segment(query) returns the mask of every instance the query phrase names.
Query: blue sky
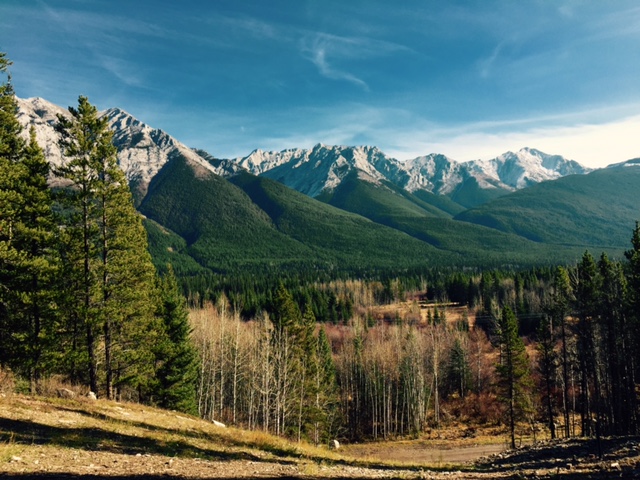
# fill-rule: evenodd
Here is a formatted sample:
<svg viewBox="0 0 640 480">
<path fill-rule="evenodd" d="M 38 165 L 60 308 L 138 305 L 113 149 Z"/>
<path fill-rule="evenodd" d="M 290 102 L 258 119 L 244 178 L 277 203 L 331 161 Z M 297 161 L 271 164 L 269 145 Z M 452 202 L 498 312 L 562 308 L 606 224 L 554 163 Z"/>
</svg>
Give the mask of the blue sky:
<svg viewBox="0 0 640 480">
<path fill-rule="evenodd" d="M 22 97 L 40 96 L 64 107 L 75 104 L 81 93 L 101 109 L 118 106 L 151 126 L 162 129 L 188 145 L 204 149 L 220 158 L 248 155 L 253 149 L 309 148 L 315 144 L 375 145 L 401 161 L 436 151 L 460 161 L 491 157 L 526 146 L 562 155 L 595 167 L 640 156 L 640 3 L 634 0 L 480 0 L 474 1 L 412 0 L 393 2 L 386 0 L 181 0 L 1 0 L 0 5 L 0 48 L 15 62 L 11 70 L 17 94 Z"/>
</svg>

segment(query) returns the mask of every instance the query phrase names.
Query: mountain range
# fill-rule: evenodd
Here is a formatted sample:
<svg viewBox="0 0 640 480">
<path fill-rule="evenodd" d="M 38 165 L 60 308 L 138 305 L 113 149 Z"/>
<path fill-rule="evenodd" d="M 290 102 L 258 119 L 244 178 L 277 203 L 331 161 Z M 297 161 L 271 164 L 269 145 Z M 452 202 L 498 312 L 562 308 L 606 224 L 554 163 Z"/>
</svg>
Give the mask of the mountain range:
<svg viewBox="0 0 640 480">
<path fill-rule="evenodd" d="M 461 265 L 474 266 L 530 264 L 573 261 L 586 249 L 605 250 L 617 256 L 627 247 L 634 223 L 640 216 L 640 159 L 593 171 L 558 155 L 549 155 L 531 148 L 506 153 L 494 159 L 459 162 L 437 153 L 399 162 L 372 146 L 326 146 L 270 152 L 255 150 L 244 158 L 218 159 L 204 151 L 191 149 L 164 132 L 150 127 L 117 107 L 102 112 L 112 127 L 119 163 L 131 185 L 137 207 L 145 217 L 152 253 L 159 267 L 169 262 L 182 274 L 263 269 L 347 270 Z M 53 126 L 57 116 L 69 113 L 43 99 L 18 99 L 20 122 L 35 126 L 37 138 L 51 163 L 58 166 L 64 161 Z"/>
</svg>

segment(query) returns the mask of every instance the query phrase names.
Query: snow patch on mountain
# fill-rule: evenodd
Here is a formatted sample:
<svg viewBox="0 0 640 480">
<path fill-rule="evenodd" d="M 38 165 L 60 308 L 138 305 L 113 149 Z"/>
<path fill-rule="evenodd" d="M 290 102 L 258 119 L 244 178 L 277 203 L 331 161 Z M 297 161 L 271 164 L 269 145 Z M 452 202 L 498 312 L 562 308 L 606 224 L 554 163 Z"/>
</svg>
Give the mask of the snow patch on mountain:
<svg viewBox="0 0 640 480">
<path fill-rule="evenodd" d="M 556 179 L 569 174 L 583 174 L 591 171 L 575 162 L 556 155 L 548 155 L 533 149 L 525 148 L 515 153 L 508 152 L 494 159 L 459 162 L 440 154 L 431 154 L 402 162 L 386 155 L 375 147 L 360 146 L 356 147 L 318 145 L 309 150 L 299 149 L 285 150 L 281 152 L 265 152 L 258 149 L 248 156 L 233 161 L 254 174 L 266 176 L 313 197 L 336 188 L 350 172 L 355 171 L 359 178 L 374 184 L 379 184 L 384 180 L 391 182 L 410 192 L 423 190 L 442 195 L 450 194 L 466 181 L 472 179 L 483 189 L 498 189 L 513 191 L 543 181 Z"/>
<path fill-rule="evenodd" d="M 119 108 L 112 108 L 101 114 L 108 118 L 110 128 L 114 131 L 113 142 L 118 149 L 118 163 L 124 171 L 130 184 L 139 190 L 139 192 L 143 197 L 146 192 L 150 181 L 168 161 L 179 156 L 183 157 L 192 167 L 198 176 L 204 177 L 211 173 L 216 173 L 215 168 L 197 153 L 161 130 L 152 128 Z"/>
<path fill-rule="evenodd" d="M 521 189 L 540 182 L 557 179 L 570 174 L 584 174 L 591 171 L 576 162 L 557 155 L 549 155 L 534 149 L 524 148 L 515 153 L 507 152 L 492 160 L 480 160 L 465 162 L 471 174 L 484 174 L 513 190 Z"/>
<path fill-rule="evenodd" d="M 517 190 L 542 181 L 556 179 L 573 173 L 586 174 L 589 170 L 574 162 L 557 155 L 548 155 L 533 149 L 525 148 L 515 153 L 508 152 L 494 159 L 459 162 L 440 154 L 431 154 L 402 162 L 386 155 L 375 147 L 360 146 L 356 147 L 318 145 L 310 149 L 294 149 L 275 152 L 254 151 L 249 156 L 233 160 L 239 165 L 256 175 L 263 175 L 281 182 L 290 187 L 314 197 L 325 191 L 335 189 L 351 171 L 355 171 L 359 178 L 374 184 L 387 180 L 411 192 L 423 190 L 442 195 L 451 194 L 461 183 L 473 178 L 481 189 L 499 188 L 508 191 Z"/>
<path fill-rule="evenodd" d="M 444 195 L 451 193 L 455 188 L 459 184 L 465 179 L 465 173 L 462 168 L 461 164 L 441 154 L 432 154 L 423 156 L 401 163 L 402 169 L 406 172 L 405 181 L 398 184 L 410 192 L 421 190 L 426 190 L 433 193 Z"/>
<path fill-rule="evenodd" d="M 279 152 L 267 152 L 256 150 L 246 157 L 235 159 L 236 163 L 255 175 L 261 175 L 278 181 L 312 197 L 320 195 L 323 191 L 332 190 L 338 186 L 350 173 L 354 172 L 362 179 L 371 183 L 378 184 L 387 177 L 377 169 L 393 164 L 387 156 L 375 147 L 364 146 L 360 147 L 330 146 L 319 144 L 310 149 L 292 149 Z"/>
</svg>

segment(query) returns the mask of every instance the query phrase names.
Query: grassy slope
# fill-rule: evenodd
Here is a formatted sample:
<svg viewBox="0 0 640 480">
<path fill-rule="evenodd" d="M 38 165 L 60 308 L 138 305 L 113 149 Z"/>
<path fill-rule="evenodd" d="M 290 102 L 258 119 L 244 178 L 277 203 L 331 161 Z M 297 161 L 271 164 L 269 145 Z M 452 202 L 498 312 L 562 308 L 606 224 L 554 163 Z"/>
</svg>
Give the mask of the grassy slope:
<svg viewBox="0 0 640 480">
<path fill-rule="evenodd" d="M 456 219 L 483 225 L 505 232 L 513 233 L 535 241 L 561 245 L 573 245 L 585 248 L 627 248 L 634 222 L 640 218 L 640 167 L 627 168 L 612 168 L 593 172 L 587 175 L 568 176 L 558 180 L 539 184 L 498 199 L 458 215 Z"/>
<path fill-rule="evenodd" d="M 223 428 L 195 417 L 142 405 L 81 398 L 69 400 L 28 397 L 11 394 L 0 401 L 0 474 L 18 474 L 26 478 L 46 478 L 54 475 L 117 475 L 129 478 L 159 478 L 164 474 L 182 478 L 232 478 L 282 472 L 297 476 L 317 472 L 318 464 L 337 465 L 338 472 L 347 465 L 374 468 L 403 468 L 391 463 L 358 461 L 305 443 L 298 444 L 261 432 L 252 432 L 235 428 Z M 406 473 L 414 469 L 411 465 L 404 467 Z M 373 476 L 380 473 L 372 470 Z"/>
<path fill-rule="evenodd" d="M 438 447 L 450 449 L 478 443 L 479 438 L 454 439 L 469 429 L 459 427 L 452 442 L 441 439 L 450 437 L 445 433 L 438 441 L 423 439 L 412 442 L 378 442 L 346 449 L 359 456 L 366 455 L 367 460 L 358 460 L 345 455 L 301 443 L 294 443 L 260 432 L 251 432 L 235 428 L 222 428 L 194 417 L 135 404 L 104 401 L 46 399 L 11 395 L 0 399 L 0 476 L 8 478 L 70 479 L 87 478 L 145 479 L 150 480 L 196 478 L 283 478 L 296 479 L 325 478 L 401 478 L 418 479 L 427 477 L 436 479 L 539 478 L 556 478 L 561 471 L 563 478 L 636 478 L 640 470 L 640 457 L 637 450 L 637 437 L 616 437 L 604 439 L 596 447 L 596 440 L 570 439 L 507 452 L 474 465 L 445 464 L 437 453 Z M 568 471 L 566 464 L 571 459 L 580 458 L 578 470 Z M 502 434 L 493 434 L 493 443 L 503 443 Z M 483 448 L 471 447 L 476 456 L 482 454 Z M 598 448 L 605 453 L 605 461 L 597 457 Z M 432 452 L 431 460 L 425 459 L 425 452 Z"/>
</svg>

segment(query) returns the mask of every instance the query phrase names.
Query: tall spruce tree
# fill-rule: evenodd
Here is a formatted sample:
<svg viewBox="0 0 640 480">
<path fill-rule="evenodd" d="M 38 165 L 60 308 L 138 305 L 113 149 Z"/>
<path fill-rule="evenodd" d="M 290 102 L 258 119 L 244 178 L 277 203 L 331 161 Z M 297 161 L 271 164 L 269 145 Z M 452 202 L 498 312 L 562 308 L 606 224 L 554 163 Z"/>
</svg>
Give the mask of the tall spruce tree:
<svg viewBox="0 0 640 480">
<path fill-rule="evenodd" d="M 187 303 L 179 288 L 173 269 L 169 266 L 167 272 L 159 281 L 159 289 L 161 301 L 159 314 L 164 328 L 163 334 L 155 349 L 156 357 L 156 383 L 154 391 L 155 401 L 160 407 L 172 409 L 196 415 L 198 412 L 196 397 L 197 378 L 198 374 L 197 354 L 190 337 L 191 329 L 189 323 Z"/>
<path fill-rule="evenodd" d="M 11 63 L 4 52 L 0 52 L 0 73 L 7 76 L 7 81 L 0 84 L 0 365 L 7 366 L 16 356 L 16 340 L 13 333 L 16 327 L 14 319 L 11 315 L 13 290 L 12 285 L 16 265 L 21 258 L 14 244 L 15 231 L 20 213 L 21 197 L 16 187 L 21 176 L 21 169 L 18 163 L 24 149 L 24 142 L 19 136 L 22 129 L 17 119 L 17 106 L 8 70 Z"/>
<path fill-rule="evenodd" d="M 128 386 L 131 392 L 145 383 L 153 373 L 153 355 L 151 349 L 159 330 L 155 320 L 154 270 L 148 250 L 146 234 L 140 217 L 133 205 L 131 194 L 124 175 L 116 163 L 116 152 L 106 117 L 99 116 L 97 110 L 86 97 L 80 96 L 77 110 L 69 107 L 70 117 L 58 116 L 57 130 L 61 135 L 60 143 L 68 160 L 57 173 L 71 183 L 61 197 L 64 206 L 68 244 L 65 254 L 69 271 L 65 275 L 73 292 L 67 314 L 77 333 L 77 324 L 85 331 L 85 362 L 91 389 L 99 392 L 99 382 L 104 386 L 101 390 L 109 399 L 122 394 L 123 387 Z M 102 360 L 97 359 L 99 350 L 105 353 Z"/>
<path fill-rule="evenodd" d="M 300 377 L 298 387 L 299 397 L 298 414 L 298 441 L 301 441 L 302 434 L 308 431 L 314 423 L 315 417 L 315 403 L 317 383 L 316 380 L 319 367 L 317 353 L 317 340 L 315 336 L 316 319 L 309 301 L 306 306 L 305 311 L 301 319 L 301 323 L 297 343 L 299 347 L 298 351 L 300 366 Z"/>
<path fill-rule="evenodd" d="M 302 347 L 299 343 L 301 328 L 301 313 L 290 292 L 280 283 L 274 298 L 274 307 L 271 319 L 273 326 L 273 332 L 271 337 L 272 349 L 272 361 L 274 377 L 274 403 L 275 433 L 281 436 L 297 426 L 296 420 L 299 406 L 298 395 L 303 374 L 300 351 Z"/>
<path fill-rule="evenodd" d="M 556 385 L 557 363 L 557 354 L 555 350 L 557 339 L 551 316 L 545 315 L 541 321 L 537 331 L 538 371 L 540 375 L 543 388 L 542 394 L 544 405 L 546 410 L 547 422 L 552 440 L 556 438 L 555 416 L 556 409 L 554 393 Z"/>
<path fill-rule="evenodd" d="M 516 422 L 524 417 L 531 410 L 530 397 L 532 383 L 528 360 L 523 340 L 519 335 L 518 328 L 518 321 L 511 308 L 505 305 L 498 323 L 498 327 L 500 347 L 500 362 L 496 368 L 499 380 L 500 394 L 507 407 L 511 448 L 516 448 L 515 435 Z"/>
<path fill-rule="evenodd" d="M 631 239 L 632 248 L 625 252 L 627 273 L 628 287 L 627 294 L 629 331 L 631 332 L 629 336 L 629 350 L 634 353 L 627 359 L 630 363 L 629 368 L 629 380 L 630 384 L 635 385 L 638 381 L 640 374 L 640 258 L 640 223 L 636 222 Z M 632 431 L 636 433 L 640 430 L 640 412 L 638 411 L 639 403 L 635 393 L 629 398 L 632 424 L 631 427 Z"/>
<path fill-rule="evenodd" d="M 17 120 L 17 106 L 11 85 L 7 83 L 0 86 L 0 213 L 0 314 L 0 363 L 8 364 L 17 372 L 29 380 L 31 393 L 35 393 L 38 381 L 47 365 L 51 367 L 52 361 L 56 312 L 55 284 L 58 264 L 55 247 L 57 227 L 52 210 L 52 198 L 47 182 L 49 167 L 42 150 L 36 142 L 35 131 L 31 129 L 29 142 L 25 143 L 19 136 L 22 129 Z M 5 71 L 9 64 L 4 54 L 0 54 L 0 71 Z"/>
<path fill-rule="evenodd" d="M 598 304 L 600 331 L 600 339 L 602 356 L 603 400 L 601 419 L 603 434 L 609 434 L 620 435 L 633 433 L 636 424 L 635 411 L 635 386 L 632 382 L 632 374 L 634 353 L 631 347 L 633 343 L 633 336 L 629 328 L 625 300 L 627 296 L 627 283 L 621 264 L 610 261 L 604 252 L 598 263 L 599 274 L 602 280 Z"/>
<path fill-rule="evenodd" d="M 551 303 L 549 307 L 550 321 L 551 325 L 559 327 L 560 345 L 561 350 L 559 360 L 561 364 L 562 377 L 562 391 L 564 435 L 568 438 L 571 434 L 571 428 L 569 402 L 570 379 L 569 377 L 570 369 L 569 346 L 570 330 L 567 321 L 567 317 L 571 310 L 571 303 L 573 295 L 568 271 L 563 267 L 557 267 L 554 276 L 554 282 Z"/>
<path fill-rule="evenodd" d="M 458 336 L 455 340 L 450 352 L 448 365 L 447 378 L 451 390 L 456 392 L 463 399 L 472 381 L 471 368 L 469 364 L 468 353 L 464 347 L 460 338 Z"/>
<path fill-rule="evenodd" d="M 580 399 L 582 436 L 589 436 L 600 433 L 594 430 L 593 416 L 600 417 L 600 387 L 601 381 L 597 355 L 597 338 L 596 323 L 600 289 L 601 285 L 595 260 L 589 252 L 585 252 L 576 269 L 576 274 L 574 280 L 574 310 L 578 320 L 576 328 L 577 332 L 577 348 L 580 376 Z M 594 427 L 599 428 L 598 421 Z"/>
<path fill-rule="evenodd" d="M 318 334 L 316 355 L 318 364 L 315 374 L 315 404 L 312 435 L 314 443 L 317 444 L 322 441 L 328 441 L 333 432 L 335 423 L 338 418 L 338 407 L 339 403 L 338 388 L 336 376 L 336 368 L 333 359 L 332 349 L 324 328 L 321 328 Z"/>
</svg>

